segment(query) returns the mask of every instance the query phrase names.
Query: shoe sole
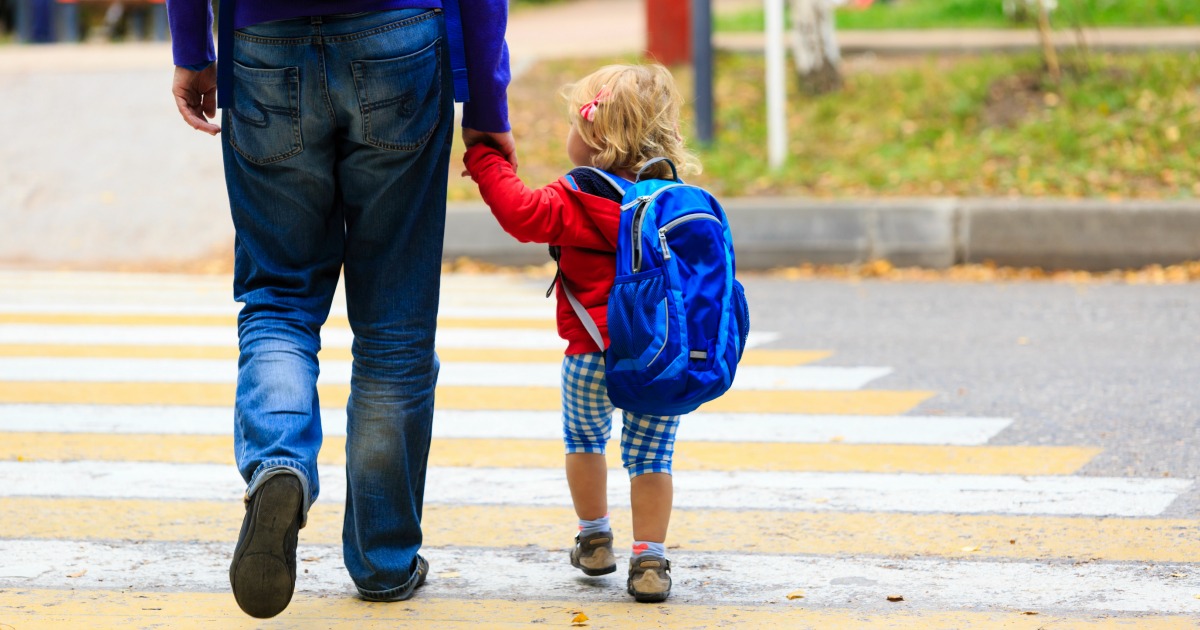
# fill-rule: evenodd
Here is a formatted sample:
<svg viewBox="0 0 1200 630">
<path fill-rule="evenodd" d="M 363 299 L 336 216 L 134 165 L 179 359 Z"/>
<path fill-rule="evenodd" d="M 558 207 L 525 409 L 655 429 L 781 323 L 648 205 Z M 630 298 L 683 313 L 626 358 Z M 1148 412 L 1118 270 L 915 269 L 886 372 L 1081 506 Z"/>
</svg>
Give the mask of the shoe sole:
<svg viewBox="0 0 1200 630">
<path fill-rule="evenodd" d="M 571 561 L 572 566 L 579 569 L 587 576 L 594 577 L 610 574 L 616 572 L 617 568 L 615 558 L 609 550 L 605 548 L 598 548 L 593 553 L 591 559 L 596 560 L 607 560 L 609 564 L 596 568 L 587 566 L 583 564 L 581 559 L 577 559 L 572 552 Z M 599 561 L 595 564 L 601 564 Z"/>
<path fill-rule="evenodd" d="M 662 579 L 654 571 L 647 571 L 638 578 L 630 580 L 627 586 L 627 592 L 634 597 L 638 603 L 655 603 L 665 601 L 669 596 L 671 588 L 670 582 Z M 646 590 L 640 590 L 634 585 L 645 587 Z"/>
<path fill-rule="evenodd" d="M 288 565 L 286 548 L 289 530 L 297 524 L 302 503 L 302 491 L 299 480 L 288 474 L 289 479 L 276 483 L 266 483 L 258 491 L 259 495 L 254 498 L 254 514 L 243 543 L 236 548 L 230 571 L 231 586 L 238 605 L 248 615 L 258 618 L 268 618 L 276 616 L 288 606 L 293 595 L 295 580 Z"/>
</svg>

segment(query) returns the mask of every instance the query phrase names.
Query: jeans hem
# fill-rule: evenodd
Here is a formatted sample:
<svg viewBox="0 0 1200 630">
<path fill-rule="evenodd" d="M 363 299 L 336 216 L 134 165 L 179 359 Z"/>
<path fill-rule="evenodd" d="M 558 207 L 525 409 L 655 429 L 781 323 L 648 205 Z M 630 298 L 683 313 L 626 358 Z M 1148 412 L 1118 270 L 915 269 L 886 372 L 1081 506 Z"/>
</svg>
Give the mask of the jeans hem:
<svg viewBox="0 0 1200 630">
<path fill-rule="evenodd" d="M 391 602 L 404 601 L 410 599 L 416 588 L 418 582 L 421 576 L 418 569 L 414 569 L 413 573 L 407 581 L 401 586 L 380 591 L 373 591 L 364 589 L 356 586 L 358 593 L 364 600 L 380 602 Z M 419 553 L 416 557 L 420 558 Z M 413 563 L 419 566 L 419 563 Z"/>
<path fill-rule="evenodd" d="M 311 491 L 311 486 L 307 472 L 303 466 L 297 462 L 282 459 L 264 461 L 253 474 L 245 492 L 244 499 L 248 504 L 254 493 L 270 478 L 280 474 L 293 474 L 297 476 L 302 486 L 303 501 L 301 516 L 300 528 L 304 528 L 307 521 L 307 513 L 314 500 Z"/>
</svg>

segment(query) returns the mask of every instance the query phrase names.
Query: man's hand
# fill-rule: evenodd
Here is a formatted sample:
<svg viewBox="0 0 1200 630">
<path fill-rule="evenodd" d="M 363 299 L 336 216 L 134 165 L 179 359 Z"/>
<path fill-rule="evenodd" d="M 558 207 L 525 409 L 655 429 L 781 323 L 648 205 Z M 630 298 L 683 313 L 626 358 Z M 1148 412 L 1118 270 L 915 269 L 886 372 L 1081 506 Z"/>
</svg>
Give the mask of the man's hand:
<svg viewBox="0 0 1200 630">
<path fill-rule="evenodd" d="M 216 63 L 198 72 L 176 66 L 173 80 L 172 91 L 178 110 L 186 123 L 194 129 L 213 135 L 220 133 L 220 127 L 207 121 L 216 117 Z"/>
<path fill-rule="evenodd" d="M 465 127 L 462 130 L 462 138 L 467 149 L 474 145 L 482 143 L 498 150 L 511 165 L 516 170 L 518 164 L 517 159 L 515 141 L 512 132 L 484 132 Z"/>
</svg>

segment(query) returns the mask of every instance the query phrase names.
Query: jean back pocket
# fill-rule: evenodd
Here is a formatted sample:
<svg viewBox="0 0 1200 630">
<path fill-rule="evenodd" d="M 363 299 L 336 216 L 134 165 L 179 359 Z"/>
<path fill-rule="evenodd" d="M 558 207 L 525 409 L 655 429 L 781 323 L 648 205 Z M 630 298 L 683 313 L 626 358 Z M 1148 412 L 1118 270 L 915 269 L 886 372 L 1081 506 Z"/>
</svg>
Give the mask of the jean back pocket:
<svg viewBox="0 0 1200 630">
<path fill-rule="evenodd" d="M 434 133 L 441 119 L 441 47 L 439 38 L 417 52 L 393 59 L 351 62 L 362 116 L 364 141 L 368 144 L 378 148 L 401 151 L 413 151 L 422 147 Z"/>
<path fill-rule="evenodd" d="M 267 69 L 250 68 L 234 62 L 233 67 L 235 82 L 232 107 L 230 111 L 230 143 L 237 152 L 250 162 L 261 165 L 277 162 L 300 153 L 303 149 L 299 105 L 299 69 L 295 67 Z"/>
</svg>

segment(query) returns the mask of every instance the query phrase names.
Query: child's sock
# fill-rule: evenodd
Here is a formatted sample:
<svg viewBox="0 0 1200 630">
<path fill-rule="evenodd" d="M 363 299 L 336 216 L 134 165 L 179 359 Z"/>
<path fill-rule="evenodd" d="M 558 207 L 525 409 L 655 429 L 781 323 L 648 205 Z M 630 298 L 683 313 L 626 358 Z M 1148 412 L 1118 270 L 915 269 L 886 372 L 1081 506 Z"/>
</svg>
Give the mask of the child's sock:
<svg viewBox="0 0 1200 630">
<path fill-rule="evenodd" d="M 665 543 L 642 541 L 635 541 L 632 546 L 633 558 L 636 558 L 642 555 L 648 555 L 665 557 Z"/>
<path fill-rule="evenodd" d="M 611 530 L 609 515 L 605 514 L 602 518 L 591 520 L 579 519 L 579 532 L 580 536 L 585 537 L 597 533 Z"/>
</svg>

